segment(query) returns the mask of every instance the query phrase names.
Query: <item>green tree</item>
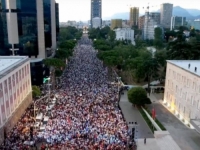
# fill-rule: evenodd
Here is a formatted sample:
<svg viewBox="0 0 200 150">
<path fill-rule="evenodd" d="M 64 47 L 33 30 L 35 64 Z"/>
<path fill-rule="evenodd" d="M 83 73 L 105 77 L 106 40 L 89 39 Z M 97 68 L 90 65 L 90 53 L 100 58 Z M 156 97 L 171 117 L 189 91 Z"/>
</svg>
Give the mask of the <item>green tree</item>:
<svg viewBox="0 0 200 150">
<path fill-rule="evenodd" d="M 67 40 L 63 42 L 62 41 L 59 45 L 59 48 L 69 49 L 73 49 L 75 47 L 76 43 L 76 41 L 72 40 Z"/>
<path fill-rule="evenodd" d="M 143 61 L 138 67 L 136 71 L 136 74 L 137 78 L 145 78 L 147 80 L 148 84 L 148 91 L 150 95 L 150 83 L 152 80 L 153 79 L 159 78 L 158 77 L 159 65 L 158 61 L 154 58 L 149 58 L 145 60 L 143 60 Z"/>
<path fill-rule="evenodd" d="M 32 87 L 32 95 L 34 99 L 40 96 L 41 96 L 41 92 L 39 87 L 34 85 Z"/>
<path fill-rule="evenodd" d="M 55 58 L 62 59 L 70 58 L 68 57 L 72 55 L 72 51 L 70 50 L 66 50 L 60 49 L 56 51 L 56 53 Z"/>
<path fill-rule="evenodd" d="M 79 30 L 74 27 L 70 26 L 66 27 L 61 27 L 59 33 L 59 42 L 62 42 L 68 40 L 80 39 L 82 35 L 82 30 Z"/>
<path fill-rule="evenodd" d="M 163 46 L 163 38 L 162 29 L 160 27 L 156 27 L 154 30 L 154 41 L 153 42 L 155 47 L 158 48 L 162 48 Z"/>
<path fill-rule="evenodd" d="M 144 106 L 146 104 L 151 104 L 151 102 L 149 98 L 148 99 L 147 94 L 145 90 L 146 89 L 144 89 L 141 87 L 134 87 L 136 88 L 131 88 L 128 92 L 128 98 L 131 103 L 138 106 Z"/>
<path fill-rule="evenodd" d="M 115 41 L 116 37 L 116 35 L 115 31 L 111 30 L 110 30 L 108 34 L 109 38 L 109 39 L 111 42 Z"/>
<path fill-rule="evenodd" d="M 28 42 L 24 44 L 24 53 L 28 55 L 30 58 L 31 56 L 34 52 L 34 47 L 33 42 L 32 44 L 29 40 Z"/>
<path fill-rule="evenodd" d="M 44 64 L 49 67 L 50 67 L 51 73 L 52 85 L 54 89 L 55 87 L 56 79 L 55 78 L 56 74 L 55 76 L 55 70 L 63 70 L 63 69 L 65 66 L 66 65 L 65 62 L 57 58 L 47 58 L 43 60 Z"/>
<path fill-rule="evenodd" d="M 61 68 L 66 66 L 65 65 L 64 61 L 61 60 L 57 58 L 47 58 L 43 60 L 44 64 L 49 67 Z"/>
</svg>

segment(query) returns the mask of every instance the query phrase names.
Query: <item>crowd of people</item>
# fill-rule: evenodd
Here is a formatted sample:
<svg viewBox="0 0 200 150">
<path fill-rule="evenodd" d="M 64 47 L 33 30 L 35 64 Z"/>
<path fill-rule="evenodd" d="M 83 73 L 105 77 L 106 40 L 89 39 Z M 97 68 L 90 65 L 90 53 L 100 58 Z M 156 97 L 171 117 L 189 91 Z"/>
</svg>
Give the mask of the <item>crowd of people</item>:
<svg viewBox="0 0 200 150">
<path fill-rule="evenodd" d="M 61 88 L 55 91 L 56 97 L 56 104 L 51 110 L 49 119 L 44 130 L 39 132 L 39 131 L 34 132 L 33 137 L 33 141 L 37 142 L 39 138 L 42 139 L 47 143 L 50 148 L 70 150 L 121 150 L 126 149 L 128 143 L 129 133 L 127 124 L 124 119 L 121 111 L 118 105 L 119 98 L 118 95 L 118 85 L 112 84 L 108 81 L 107 70 L 103 65 L 103 64 L 96 56 L 97 52 L 93 48 L 90 40 L 84 36 L 74 49 L 74 54 L 69 63 L 61 78 Z M 34 121 L 30 114 L 29 108 L 22 118 L 9 134 L 4 144 L 4 149 L 8 149 L 21 150 L 23 143 L 26 139 L 31 138 L 29 132 L 24 133 L 19 127 L 22 126 L 30 126 Z M 26 133 L 28 136 L 23 136 Z M 38 107 L 42 107 L 39 104 Z M 29 118 L 26 120 L 23 118 Z"/>
</svg>

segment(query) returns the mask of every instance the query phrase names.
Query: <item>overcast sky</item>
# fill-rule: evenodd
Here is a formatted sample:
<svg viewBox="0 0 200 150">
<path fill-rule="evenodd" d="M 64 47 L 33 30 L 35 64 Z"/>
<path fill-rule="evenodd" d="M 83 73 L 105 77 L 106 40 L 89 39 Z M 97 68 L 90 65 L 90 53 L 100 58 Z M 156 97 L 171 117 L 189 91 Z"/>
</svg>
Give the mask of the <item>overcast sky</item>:
<svg viewBox="0 0 200 150">
<path fill-rule="evenodd" d="M 184 8 L 189 8 L 200 9 L 200 1 L 198 0 L 137 0 L 137 3 L 136 0 L 102 0 L 102 15 L 103 19 L 107 17 L 111 17 L 112 15 L 117 13 L 120 12 L 127 12 L 129 11 L 129 7 L 132 6 L 141 7 L 140 12 L 141 14 L 145 10 L 141 8 L 144 7 L 148 5 L 148 2 L 150 2 L 149 5 L 154 7 L 150 7 L 150 11 L 158 10 L 161 3 L 171 3 L 175 5 L 173 6 L 180 6 Z M 60 13 L 60 22 L 65 22 L 69 20 L 74 20 L 78 21 L 83 20 L 81 21 L 86 21 L 90 19 L 90 1 L 92 0 L 57 0 L 55 1 L 59 3 Z"/>
</svg>

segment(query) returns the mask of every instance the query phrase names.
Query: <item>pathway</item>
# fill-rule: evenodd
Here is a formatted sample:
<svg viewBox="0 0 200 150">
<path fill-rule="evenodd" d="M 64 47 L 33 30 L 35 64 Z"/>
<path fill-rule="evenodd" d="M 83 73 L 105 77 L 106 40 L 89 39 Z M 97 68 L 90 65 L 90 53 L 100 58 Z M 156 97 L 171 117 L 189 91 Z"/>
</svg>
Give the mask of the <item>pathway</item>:
<svg viewBox="0 0 200 150">
<path fill-rule="evenodd" d="M 123 114 L 127 122 L 136 122 L 138 123 L 138 127 L 136 129 L 137 133 L 136 134 L 136 138 L 152 138 L 154 137 L 152 132 L 143 118 L 140 113 L 138 109 L 132 106 L 132 105 L 128 100 L 127 96 L 127 92 L 125 91 L 123 95 L 121 95 L 120 102 L 119 104 L 121 108 Z"/>
</svg>

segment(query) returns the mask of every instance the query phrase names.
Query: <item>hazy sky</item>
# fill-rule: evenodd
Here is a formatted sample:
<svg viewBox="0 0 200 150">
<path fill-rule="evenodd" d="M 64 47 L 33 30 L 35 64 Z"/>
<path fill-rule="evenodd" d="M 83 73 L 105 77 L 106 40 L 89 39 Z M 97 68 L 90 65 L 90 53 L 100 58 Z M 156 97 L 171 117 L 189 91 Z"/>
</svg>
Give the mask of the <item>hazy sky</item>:
<svg viewBox="0 0 200 150">
<path fill-rule="evenodd" d="M 144 7 L 148 5 L 152 6 L 154 6 L 150 8 L 150 11 L 158 10 L 161 3 L 171 3 L 175 5 L 173 6 L 180 6 L 184 8 L 190 8 L 199 9 L 200 3 L 200 1 L 196 0 L 137 0 L 137 3 L 136 0 L 102 0 L 102 15 L 103 19 L 107 17 L 111 17 L 112 15 L 117 13 L 120 12 L 128 12 L 130 6 L 134 6 L 141 7 L 140 12 L 141 14 L 145 10 L 141 8 Z M 65 22 L 69 20 L 74 20 L 78 21 L 83 20 L 81 21 L 86 21 L 90 19 L 90 4 L 91 0 L 57 0 L 55 1 L 59 3 L 60 13 L 60 22 Z"/>
</svg>

